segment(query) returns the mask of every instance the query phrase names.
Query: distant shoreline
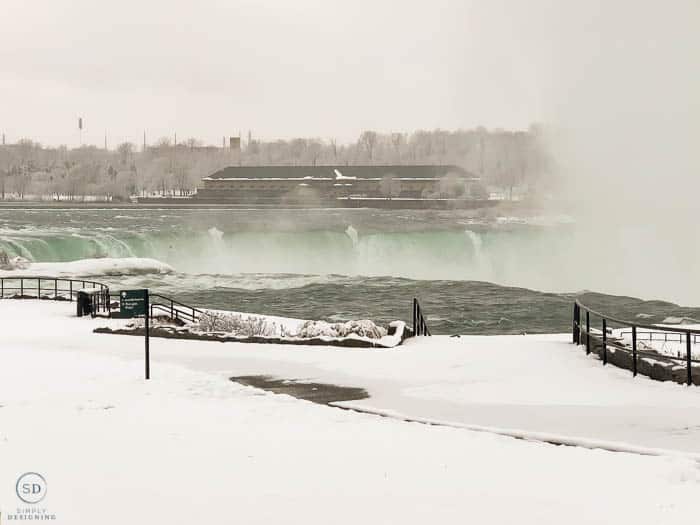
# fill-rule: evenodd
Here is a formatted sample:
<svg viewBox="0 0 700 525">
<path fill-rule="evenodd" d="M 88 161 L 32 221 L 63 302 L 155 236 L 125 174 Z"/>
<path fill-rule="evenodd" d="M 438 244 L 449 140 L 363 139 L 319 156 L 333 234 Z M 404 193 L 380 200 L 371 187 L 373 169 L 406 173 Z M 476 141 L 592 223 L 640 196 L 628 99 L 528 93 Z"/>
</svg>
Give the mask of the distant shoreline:
<svg viewBox="0 0 700 525">
<path fill-rule="evenodd" d="M 318 210 L 322 209 L 339 210 L 357 210 L 366 209 L 379 210 L 434 211 L 472 211 L 490 209 L 495 209 L 507 202 L 509 206 L 521 207 L 522 203 L 503 201 L 449 201 L 445 199 L 423 202 L 411 199 L 399 199 L 383 200 L 375 199 L 351 200 L 341 206 L 336 203 L 296 204 L 264 203 L 218 202 L 190 199 L 169 199 L 149 199 L 145 202 L 108 202 L 92 201 L 88 202 L 70 201 L 0 201 L 0 209 L 227 209 L 250 210 L 277 210 L 281 209 L 298 210 Z"/>
<path fill-rule="evenodd" d="M 161 203 L 105 202 L 45 201 L 0 201 L 0 209 L 113 209 L 211 209 L 280 209 L 279 206 L 249 205 L 226 203 L 206 203 L 165 201 Z M 304 207 L 286 206 L 285 209 L 309 209 L 308 207 Z"/>
</svg>

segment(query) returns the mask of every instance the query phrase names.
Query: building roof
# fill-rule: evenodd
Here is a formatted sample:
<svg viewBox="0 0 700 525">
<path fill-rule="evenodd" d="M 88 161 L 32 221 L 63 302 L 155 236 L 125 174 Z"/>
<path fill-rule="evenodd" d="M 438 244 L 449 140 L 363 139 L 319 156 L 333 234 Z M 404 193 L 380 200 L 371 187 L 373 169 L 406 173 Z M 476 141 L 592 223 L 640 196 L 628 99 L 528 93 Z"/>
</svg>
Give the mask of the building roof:
<svg viewBox="0 0 700 525">
<path fill-rule="evenodd" d="M 345 178 L 378 179 L 388 175 L 404 179 L 425 179 L 440 178 L 449 174 L 454 174 L 460 177 L 478 179 L 478 177 L 457 166 L 451 165 L 398 165 L 366 166 L 354 165 L 350 166 L 337 165 L 333 166 L 231 166 L 220 170 L 210 175 L 207 179 L 299 179 L 307 178 L 320 179 L 340 179 Z"/>
</svg>

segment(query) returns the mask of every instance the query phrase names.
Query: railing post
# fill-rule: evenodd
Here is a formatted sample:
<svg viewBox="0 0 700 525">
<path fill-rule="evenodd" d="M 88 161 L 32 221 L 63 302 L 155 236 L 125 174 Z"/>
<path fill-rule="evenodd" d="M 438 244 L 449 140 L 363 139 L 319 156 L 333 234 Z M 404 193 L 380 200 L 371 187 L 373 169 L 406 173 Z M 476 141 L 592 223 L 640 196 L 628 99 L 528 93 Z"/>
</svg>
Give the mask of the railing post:
<svg viewBox="0 0 700 525">
<path fill-rule="evenodd" d="M 417 336 L 417 300 L 415 297 L 413 300 L 413 332 L 414 336 Z"/>
<path fill-rule="evenodd" d="M 580 330 L 579 326 L 580 320 L 580 312 L 578 304 L 574 302 L 573 317 L 573 343 L 579 346 L 580 342 L 579 331 Z"/>
<path fill-rule="evenodd" d="M 72 286 L 72 280 L 73 279 L 69 280 L 69 301 L 73 302 L 72 301 L 72 297 L 73 293 Z"/>
<path fill-rule="evenodd" d="M 603 334 L 602 338 L 603 348 L 603 365 L 607 365 L 607 321 L 604 317 L 602 321 Z"/>
<path fill-rule="evenodd" d="M 41 278 L 37 278 L 38 285 L 37 292 L 37 298 L 40 299 L 41 299 Z"/>
<path fill-rule="evenodd" d="M 4 279 L 2 278 L 0 278 L 0 295 L 3 299 L 4 297 Z"/>
<path fill-rule="evenodd" d="M 54 282 L 54 300 L 58 300 L 58 287 L 57 285 L 58 279 L 55 279 Z"/>
<path fill-rule="evenodd" d="M 636 326 L 632 326 L 632 336 L 633 358 L 633 377 L 636 377 L 637 373 L 637 333 Z"/>
<path fill-rule="evenodd" d="M 23 296 L 24 294 L 23 283 L 23 279 L 20 279 L 20 296 Z"/>
<path fill-rule="evenodd" d="M 686 350 L 687 372 L 687 384 L 692 386 L 692 380 L 691 357 L 691 333 L 686 331 Z"/>
<path fill-rule="evenodd" d="M 170 313 L 170 318 L 173 319 L 174 315 L 174 304 L 172 299 L 171 298 Z"/>
<path fill-rule="evenodd" d="M 588 310 L 586 312 L 586 355 L 590 354 L 590 314 Z"/>
</svg>

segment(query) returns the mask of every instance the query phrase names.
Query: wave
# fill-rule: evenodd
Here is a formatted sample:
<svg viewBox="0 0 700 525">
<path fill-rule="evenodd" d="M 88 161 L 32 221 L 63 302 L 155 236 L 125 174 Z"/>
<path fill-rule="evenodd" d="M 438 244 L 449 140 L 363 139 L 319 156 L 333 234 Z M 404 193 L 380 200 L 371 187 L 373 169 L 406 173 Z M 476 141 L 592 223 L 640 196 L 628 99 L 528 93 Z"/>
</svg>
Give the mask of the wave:
<svg viewBox="0 0 700 525">
<path fill-rule="evenodd" d="M 152 275 L 148 274 L 119 277 L 118 285 L 125 288 L 155 288 L 168 295 L 176 295 L 184 291 L 208 291 L 215 292 L 277 290 L 285 290 L 303 288 L 311 285 L 342 284 L 349 286 L 356 286 L 356 278 L 336 275 L 265 274 L 194 274 L 171 273 Z"/>
</svg>

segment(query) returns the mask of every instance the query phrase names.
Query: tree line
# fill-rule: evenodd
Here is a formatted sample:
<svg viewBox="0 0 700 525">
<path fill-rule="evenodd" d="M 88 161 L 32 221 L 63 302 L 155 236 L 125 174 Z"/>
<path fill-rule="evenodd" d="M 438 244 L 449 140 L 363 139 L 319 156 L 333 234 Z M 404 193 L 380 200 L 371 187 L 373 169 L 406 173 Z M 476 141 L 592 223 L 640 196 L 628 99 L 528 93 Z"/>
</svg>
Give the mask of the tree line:
<svg viewBox="0 0 700 525">
<path fill-rule="evenodd" d="M 548 185 L 552 176 L 552 161 L 547 151 L 541 128 L 533 125 L 526 131 L 492 130 L 481 128 L 466 130 L 421 130 L 410 133 L 381 133 L 369 130 L 362 133 L 355 142 L 340 144 L 335 139 L 301 138 L 267 141 L 250 137 L 240 148 L 205 146 L 199 139 L 191 138 L 177 143 L 165 137 L 150 145 L 138 146 L 127 141 L 112 149 L 84 146 L 70 149 L 65 146 L 46 147 L 30 139 L 23 139 L 14 144 L 0 146 L 0 199 L 98 200 L 125 201 L 134 196 L 189 196 L 195 191 L 201 179 L 224 167 L 232 165 L 376 165 L 399 164 L 455 164 L 482 178 L 485 184 L 502 189 L 506 195 L 512 195 L 514 190 L 535 192 Z"/>
</svg>

